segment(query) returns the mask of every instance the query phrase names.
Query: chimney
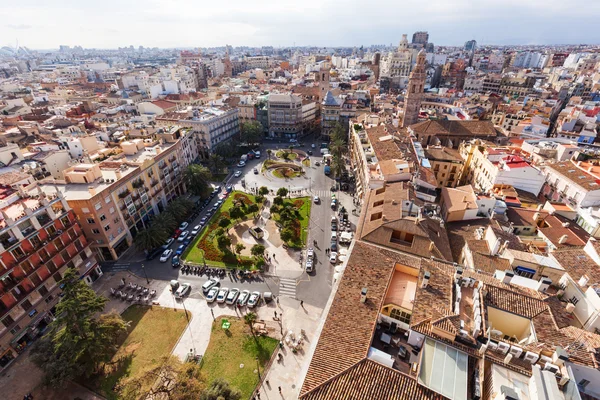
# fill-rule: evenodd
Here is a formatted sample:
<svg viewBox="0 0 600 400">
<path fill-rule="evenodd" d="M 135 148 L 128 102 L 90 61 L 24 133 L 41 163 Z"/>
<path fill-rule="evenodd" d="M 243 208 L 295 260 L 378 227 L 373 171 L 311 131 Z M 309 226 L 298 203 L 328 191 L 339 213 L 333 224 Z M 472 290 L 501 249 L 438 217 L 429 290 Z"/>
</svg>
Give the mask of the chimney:
<svg viewBox="0 0 600 400">
<path fill-rule="evenodd" d="M 511 270 L 507 270 L 504 272 L 504 276 L 502 280 L 504 283 L 509 284 L 514 276 L 514 272 Z"/>
<path fill-rule="evenodd" d="M 360 298 L 361 303 L 365 303 L 367 299 L 367 292 L 368 290 L 365 286 L 361 291 L 361 300 Z"/>
<path fill-rule="evenodd" d="M 570 226 L 570 223 L 569 222 L 566 222 L 562 223 L 562 225 L 565 229 L 566 228 Z"/>
<path fill-rule="evenodd" d="M 95 196 L 97 194 L 96 189 L 96 188 L 92 186 L 88 186 L 88 190 L 91 196 Z"/>
<path fill-rule="evenodd" d="M 421 288 L 425 288 L 429 285 L 428 284 L 430 277 L 430 272 L 426 271 L 425 271 L 421 285 Z"/>
<path fill-rule="evenodd" d="M 542 277 L 539 281 L 537 287 L 537 291 L 545 293 L 549 286 L 551 285 L 552 281 L 551 279 L 544 277 Z"/>
<path fill-rule="evenodd" d="M 559 244 L 563 244 L 566 243 L 569 237 L 566 233 L 565 235 L 563 235 L 559 238 L 558 242 Z"/>
<path fill-rule="evenodd" d="M 589 278 L 586 274 L 582 275 L 578 282 L 579 286 L 584 287 L 586 286 L 589 280 Z"/>
<path fill-rule="evenodd" d="M 567 352 L 561 347 L 557 346 L 553 355 L 552 358 L 554 364 L 559 366 L 563 366 L 566 361 L 569 361 L 569 357 Z"/>
</svg>

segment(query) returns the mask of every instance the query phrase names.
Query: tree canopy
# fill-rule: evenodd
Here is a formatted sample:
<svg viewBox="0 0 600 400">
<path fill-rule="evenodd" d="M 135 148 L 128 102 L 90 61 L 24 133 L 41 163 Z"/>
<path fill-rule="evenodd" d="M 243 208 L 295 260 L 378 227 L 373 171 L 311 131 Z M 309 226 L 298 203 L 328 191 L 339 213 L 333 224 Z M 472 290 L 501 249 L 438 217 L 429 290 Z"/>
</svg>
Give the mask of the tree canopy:
<svg viewBox="0 0 600 400">
<path fill-rule="evenodd" d="M 282 197 L 286 197 L 288 194 L 288 189 L 284 187 L 280 187 L 277 191 L 277 196 Z"/>
<path fill-rule="evenodd" d="M 260 257 L 264 254 L 265 250 L 265 246 L 260 244 L 255 244 L 251 249 L 251 254 L 256 257 Z"/>
<path fill-rule="evenodd" d="M 263 137 L 264 137 L 262 125 L 257 121 L 250 122 L 245 122 L 241 124 L 241 142 L 250 145 L 262 142 Z"/>
<path fill-rule="evenodd" d="M 195 195 L 202 196 L 208 193 L 208 190 L 210 186 L 210 182 L 212 179 L 212 175 L 208 168 L 201 165 L 195 164 L 190 164 L 185 171 L 184 175 L 186 183 L 189 191 Z"/>
<path fill-rule="evenodd" d="M 127 325 L 119 315 L 114 313 L 100 314 L 104 309 L 107 299 L 96 294 L 93 289 L 80 279 L 78 272 L 74 269 L 68 269 L 60 283 L 63 289 L 63 297 L 56 307 L 55 320 L 50 324 L 48 332 L 32 346 L 31 353 L 32 361 L 44 371 L 44 380 L 45 384 L 57 387 L 67 381 L 80 377 L 88 377 L 99 370 L 101 365 L 110 361 L 117 349 L 118 338 L 127 331 Z"/>
</svg>

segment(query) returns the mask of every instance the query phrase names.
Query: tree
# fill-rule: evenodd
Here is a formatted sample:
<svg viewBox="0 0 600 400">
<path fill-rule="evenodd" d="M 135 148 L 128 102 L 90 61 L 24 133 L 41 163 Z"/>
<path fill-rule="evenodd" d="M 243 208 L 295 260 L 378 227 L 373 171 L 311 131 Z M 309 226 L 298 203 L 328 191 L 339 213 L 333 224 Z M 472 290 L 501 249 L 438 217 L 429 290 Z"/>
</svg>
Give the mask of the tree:
<svg viewBox="0 0 600 400">
<path fill-rule="evenodd" d="M 284 187 L 280 187 L 277 191 L 277 196 L 282 197 L 286 197 L 288 194 L 288 189 Z"/>
<path fill-rule="evenodd" d="M 261 124 L 257 121 L 251 122 L 245 122 L 241 124 L 241 142 L 250 145 L 262 142 L 263 136 L 263 128 Z"/>
<path fill-rule="evenodd" d="M 263 202 L 265 199 L 266 198 L 262 195 L 257 195 L 255 198 L 256 202 L 259 203 L 263 203 Z"/>
<path fill-rule="evenodd" d="M 347 132 L 345 128 L 341 123 L 337 122 L 331 132 L 330 137 L 331 141 L 340 140 L 342 140 L 345 144 L 347 140 Z"/>
<path fill-rule="evenodd" d="M 142 230 L 137 233 L 133 241 L 136 248 L 144 251 L 149 252 L 157 248 L 166 242 L 169 237 L 167 231 L 161 228 L 156 225 L 154 225 L 146 229 Z"/>
<path fill-rule="evenodd" d="M 33 362 L 44 371 L 44 383 L 57 387 L 67 381 L 80 377 L 88 377 L 97 372 L 100 366 L 110 361 L 118 346 L 118 339 L 127 329 L 127 325 L 117 313 L 98 314 L 104 310 L 107 299 L 96 294 L 93 289 L 80 279 L 79 274 L 75 269 L 68 269 L 60 283 L 63 293 L 63 297 L 56 307 L 55 320 L 50 324 L 48 332 L 32 346 L 31 355 Z"/>
<path fill-rule="evenodd" d="M 264 196 L 268 194 L 269 193 L 269 189 L 265 186 L 261 186 L 258 191 L 258 194 Z"/>
<path fill-rule="evenodd" d="M 177 223 L 178 224 L 183 221 L 187 217 L 194 205 L 193 202 L 188 199 L 181 197 L 174 199 L 167 207 L 166 213 L 170 214 Z"/>
<path fill-rule="evenodd" d="M 273 204 L 276 205 L 283 205 L 283 198 L 279 196 L 278 196 L 273 199 Z"/>
<path fill-rule="evenodd" d="M 172 400 L 177 400 L 198 399 L 203 395 L 206 388 L 205 379 L 201 372 L 200 365 L 193 363 L 182 363 L 176 356 L 168 356 L 163 358 L 159 364 L 134 378 L 125 381 L 117 387 L 119 398 L 125 400 L 137 400 L 141 398 L 166 398 Z"/>
<path fill-rule="evenodd" d="M 280 233 L 280 236 L 283 241 L 287 242 L 293 239 L 295 235 L 293 230 L 289 228 L 284 228 L 286 229 L 282 229 Z"/>
<path fill-rule="evenodd" d="M 256 214 L 259 210 L 259 208 L 257 204 L 252 204 L 247 207 L 247 212 L 250 213 Z"/>
<path fill-rule="evenodd" d="M 241 253 L 246 247 L 245 245 L 241 243 L 237 243 L 235 246 L 235 250 L 236 254 L 240 255 Z"/>
<path fill-rule="evenodd" d="M 329 147 L 331 152 L 332 156 L 340 156 L 340 157 L 345 153 L 346 149 L 346 143 L 342 140 L 338 138 L 332 140 Z"/>
<path fill-rule="evenodd" d="M 201 165 L 195 164 L 190 164 L 187 168 L 184 173 L 184 178 L 189 191 L 195 195 L 202 196 L 208 192 L 209 184 L 212 179 L 212 175 L 208 168 Z"/>
<path fill-rule="evenodd" d="M 235 220 L 245 217 L 243 216 L 245 215 L 241 208 L 236 206 L 237 207 L 232 207 L 229 212 L 231 218 L 232 218 Z"/>
<path fill-rule="evenodd" d="M 254 337 L 255 333 L 253 327 L 253 325 L 256 321 L 257 320 L 257 316 L 254 312 L 250 312 L 244 315 L 244 319 L 245 323 L 249 326 L 252 334 Z"/>
<path fill-rule="evenodd" d="M 268 159 L 272 158 L 271 157 L 272 151 L 271 149 L 267 149 L 266 151 L 267 153 Z"/>
<path fill-rule="evenodd" d="M 174 219 L 173 215 L 166 212 L 164 212 L 158 215 L 157 215 L 152 218 L 152 227 L 155 227 L 166 232 L 168 236 L 178 227 L 178 222 Z"/>
<path fill-rule="evenodd" d="M 231 220 L 227 218 L 224 217 L 219 220 L 219 226 L 224 229 L 225 229 L 231 224 Z"/>
<path fill-rule="evenodd" d="M 236 389 L 232 389 L 226 381 L 221 378 L 218 378 L 213 381 L 208 389 L 200 396 L 200 400 L 240 400 L 242 396 L 240 391 Z"/>
<path fill-rule="evenodd" d="M 217 243 L 219 248 L 222 249 L 227 249 L 231 244 L 231 240 L 228 236 L 224 235 L 222 235 L 217 237 Z"/>
<path fill-rule="evenodd" d="M 265 251 L 265 246 L 260 244 L 255 244 L 251 249 L 251 253 L 254 257 L 258 258 L 263 256 Z"/>
<path fill-rule="evenodd" d="M 220 173 L 224 168 L 225 164 L 222 157 L 218 154 L 215 153 L 211 153 L 207 161 L 207 165 L 212 174 Z"/>
<path fill-rule="evenodd" d="M 332 158 L 331 163 L 331 167 L 333 174 L 337 177 L 341 176 L 344 170 L 344 163 L 342 157 L 339 155 L 334 155 Z"/>
</svg>

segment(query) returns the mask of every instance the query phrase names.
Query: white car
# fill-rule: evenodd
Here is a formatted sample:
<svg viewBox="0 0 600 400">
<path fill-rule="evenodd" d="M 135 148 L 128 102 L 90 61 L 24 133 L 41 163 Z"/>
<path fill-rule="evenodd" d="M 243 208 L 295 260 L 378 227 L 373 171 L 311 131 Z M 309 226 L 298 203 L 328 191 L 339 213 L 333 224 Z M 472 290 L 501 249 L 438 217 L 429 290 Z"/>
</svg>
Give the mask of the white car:
<svg viewBox="0 0 600 400">
<path fill-rule="evenodd" d="M 179 230 L 183 231 L 184 230 L 189 226 L 189 223 L 188 222 L 184 222 L 179 226 Z"/>
<path fill-rule="evenodd" d="M 166 249 L 162 254 L 160 258 L 160 262 L 167 262 L 170 258 L 173 252 L 173 250 L 171 249 Z"/>
<path fill-rule="evenodd" d="M 335 264 L 336 264 L 337 260 L 337 253 L 335 252 L 331 252 L 330 255 L 330 263 Z"/>
<path fill-rule="evenodd" d="M 224 303 L 226 300 L 229 290 L 228 288 L 221 288 L 218 292 L 217 299 L 217 303 Z"/>
<path fill-rule="evenodd" d="M 313 144 L 311 144 L 311 146 L 313 149 L 317 147 L 316 146 L 313 142 Z"/>
<path fill-rule="evenodd" d="M 314 256 L 314 249 L 311 247 L 310 246 L 307 250 L 307 258 L 312 259 Z"/>
<path fill-rule="evenodd" d="M 189 283 L 183 283 L 177 290 L 175 294 L 175 298 L 177 299 L 181 299 L 191 291 L 191 284 Z"/>
<path fill-rule="evenodd" d="M 174 242 L 175 239 L 171 237 L 171 238 L 168 239 L 162 247 L 164 248 L 162 249 L 168 249 L 170 245 Z"/>
<path fill-rule="evenodd" d="M 199 233 L 202 227 L 201 225 L 196 225 L 198 226 L 194 226 L 193 230 L 191 231 L 191 235 L 195 236 L 196 235 Z"/>
<path fill-rule="evenodd" d="M 308 258 L 306 262 L 305 269 L 306 267 L 306 272 L 309 273 L 313 272 L 314 266 L 313 260 L 312 258 Z"/>
<path fill-rule="evenodd" d="M 217 297 L 219 290 L 215 287 L 214 287 L 210 289 L 206 296 L 206 299 L 207 303 L 211 303 L 215 301 Z"/>
<path fill-rule="evenodd" d="M 319 196 L 314 196 L 313 200 L 314 204 L 318 204 L 320 203 L 320 199 Z"/>
<path fill-rule="evenodd" d="M 260 303 L 261 296 L 260 292 L 256 291 L 252 293 L 249 298 L 247 304 L 249 308 L 253 308 Z"/>
<path fill-rule="evenodd" d="M 226 304 L 227 304 L 231 305 L 235 303 L 240 292 L 239 289 L 235 288 L 234 288 L 230 290 L 226 298 Z"/>
<path fill-rule="evenodd" d="M 244 161 L 240 161 L 237 165 L 238 168 L 241 168 L 245 167 L 246 163 Z"/>
<path fill-rule="evenodd" d="M 210 279 L 202 285 L 202 288 L 203 292 L 207 292 L 208 291 L 215 286 L 216 286 L 220 283 L 219 282 L 217 279 L 212 278 Z"/>
<path fill-rule="evenodd" d="M 237 301 L 237 305 L 240 307 L 246 305 L 247 302 L 250 296 L 250 292 L 247 290 L 243 290 L 240 294 L 238 299 Z"/>
<path fill-rule="evenodd" d="M 242 172 L 238 170 L 234 173 L 234 177 L 238 178 L 239 177 L 242 175 Z"/>
<path fill-rule="evenodd" d="M 189 234 L 189 231 L 183 231 L 179 236 L 177 240 L 179 241 L 177 242 L 182 242 L 186 239 Z"/>
</svg>

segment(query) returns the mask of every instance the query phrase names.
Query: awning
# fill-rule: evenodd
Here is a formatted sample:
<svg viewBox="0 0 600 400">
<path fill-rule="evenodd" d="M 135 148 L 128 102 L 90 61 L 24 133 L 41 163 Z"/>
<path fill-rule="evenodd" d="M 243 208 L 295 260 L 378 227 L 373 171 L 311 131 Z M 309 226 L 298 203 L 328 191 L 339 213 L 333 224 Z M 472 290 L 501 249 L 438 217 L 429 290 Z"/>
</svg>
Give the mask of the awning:
<svg viewBox="0 0 600 400">
<path fill-rule="evenodd" d="M 532 269 L 523 267 L 522 266 L 518 266 L 514 269 L 517 271 L 531 274 L 535 275 L 536 271 Z"/>
</svg>

